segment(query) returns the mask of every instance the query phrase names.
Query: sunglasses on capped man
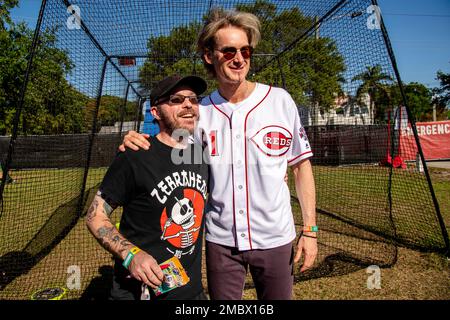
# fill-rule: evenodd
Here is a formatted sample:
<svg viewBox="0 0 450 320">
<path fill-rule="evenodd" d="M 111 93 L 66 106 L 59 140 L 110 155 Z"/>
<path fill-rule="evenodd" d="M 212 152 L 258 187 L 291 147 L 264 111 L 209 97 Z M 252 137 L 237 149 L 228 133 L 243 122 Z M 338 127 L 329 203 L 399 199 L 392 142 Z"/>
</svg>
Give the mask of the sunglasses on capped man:
<svg viewBox="0 0 450 320">
<path fill-rule="evenodd" d="M 234 47 L 227 47 L 220 49 L 214 49 L 222 53 L 224 57 L 226 60 L 230 60 L 234 58 L 239 51 L 244 59 L 248 59 L 252 56 L 254 48 L 249 45 L 238 49 Z"/>
<path fill-rule="evenodd" d="M 173 105 L 180 104 L 184 103 L 185 99 L 189 99 L 190 103 L 193 104 L 199 104 L 200 100 L 201 102 L 201 97 L 196 95 L 186 96 L 179 94 L 173 94 L 166 98 L 161 98 L 163 99 L 158 100 L 156 104 L 158 104 L 167 101 L 171 104 Z"/>
</svg>

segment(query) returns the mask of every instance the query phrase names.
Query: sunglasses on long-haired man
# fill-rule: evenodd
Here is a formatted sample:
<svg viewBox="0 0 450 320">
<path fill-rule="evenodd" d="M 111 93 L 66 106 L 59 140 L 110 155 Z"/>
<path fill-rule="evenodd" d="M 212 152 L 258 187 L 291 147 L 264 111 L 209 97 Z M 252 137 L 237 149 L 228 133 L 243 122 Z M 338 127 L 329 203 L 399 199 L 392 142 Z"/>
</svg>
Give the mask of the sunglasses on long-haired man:
<svg viewBox="0 0 450 320">
<path fill-rule="evenodd" d="M 230 60 L 234 58 L 237 53 L 239 51 L 244 59 L 248 59 L 252 56 L 254 48 L 248 45 L 238 49 L 234 47 L 227 47 L 220 49 L 214 49 L 222 53 L 224 57 L 226 60 Z"/>
</svg>

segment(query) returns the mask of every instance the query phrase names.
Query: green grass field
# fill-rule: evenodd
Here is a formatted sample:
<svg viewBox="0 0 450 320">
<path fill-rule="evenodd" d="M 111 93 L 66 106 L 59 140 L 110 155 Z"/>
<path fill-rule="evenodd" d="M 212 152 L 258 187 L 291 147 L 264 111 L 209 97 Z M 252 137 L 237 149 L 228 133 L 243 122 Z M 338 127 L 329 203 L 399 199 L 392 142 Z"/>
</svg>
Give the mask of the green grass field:
<svg viewBox="0 0 450 320">
<path fill-rule="evenodd" d="M 389 222 L 389 203 L 387 193 L 389 169 L 372 166 L 344 167 L 327 167 L 315 166 L 314 171 L 318 196 L 318 207 L 325 212 L 345 218 L 345 222 L 338 221 L 328 214 L 318 214 L 318 224 L 322 226 L 319 242 L 322 260 L 329 253 L 345 251 L 353 255 L 367 257 L 376 262 L 391 262 L 392 255 L 397 254 L 397 264 L 381 270 L 381 289 L 368 290 L 367 285 L 368 275 L 365 268 L 358 268 L 332 277 L 328 276 L 306 280 L 299 278 L 297 266 L 294 299 L 450 299 L 448 260 L 440 254 L 426 253 L 404 248 L 397 248 L 370 231 L 375 230 L 390 235 L 394 234 Z M 66 299 L 91 298 L 96 287 L 104 285 L 110 281 L 111 269 L 111 256 L 100 247 L 86 229 L 83 218 L 75 215 L 84 172 L 80 169 L 63 169 L 58 170 L 25 170 L 10 173 L 17 183 L 7 185 L 4 196 L 4 207 L 0 222 L 0 266 L 8 265 L 8 272 L 14 276 L 3 282 L 0 299 L 28 299 L 34 291 L 51 285 L 67 286 L 68 267 L 75 265 L 81 270 L 81 288 L 69 290 Z M 441 240 L 436 235 L 436 220 L 430 204 L 431 199 L 423 176 L 412 171 L 395 171 L 392 181 L 393 215 L 397 236 L 414 244 L 420 243 L 435 246 L 441 245 Z M 446 225 L 450 226 L 450 170 L 432 168 L 431 172 L 434 187 Z M 88 177 L 86 190 L 94 191 L 106 169 L 92 169 Z M 256 295 L 249 277 L 243 299 L 255 299 Z M 293 200 L 292 204 L 296 222 L 301 223 L 299 206 Z M 371 230 L 361 230 L 357 224 L 365 224 Z M 112 216 L 114 221 L 118 221 L 120 215 L 120 210 Z M 61 236 L 54 242 L 55 235 Z"/>
<path fill-rule="evenodd" d="M 368 289 L 367 283 L 369 275 L 366 267 L 351 273 L 333 277 L 325 277 L 297 282 L 294 286 L 294 299 L 374 299 L 378 300 L 419 299 L 427 300 L 431 299 L 448 300 L 450 296 L 450 275 L 447 258 L 441 254 L 424 252 L 398 247 L 396 263 L 391 267 L 381 269 L 381 289 Z M 366 190 L 370 191 L 369 197 L 378 197 L 371 203 L 378 203 L 382 209 L 386 204 L 386 187 L 383 183 L 382 175 L 375 172 L 382 170 L 388 175 L 388 169 L 378 167 L 340 168 L 314 167 L 317 190 L 331 181 L 341 181 L 340 190 L 346 190 L 338 196 L 318 191 L 318 208 L 328 207 L 335 208 L 344 207 L 350 202 L 355 209 L 355 215 L 365 208 L 368 201 L 364 201 L 364 195 L 368 195 Z M 417 216 L 418 212 L 430 211 L 426 205 L 430 204 L 431 199 L 429 193 L 424 192 L 420 193 L 413 191 L 418 189 L 425 190 L 426 181 L 420 174 L 409 171 L 396 171 L 392 183 L 394 205 L 393 209 L 398 234 L 407 233 L 412 224 L 416 229 L 419 224 L 423 229 L 422 240 L 432 244 L 436 244 L 435 240 L 430 239 L 435 232 L 424 226 L 431 223 L 424 217 Z M 450 170 L 431 168 L 430 172 L 434 189 L 447 230 L 450 231 Z M 256 295 L 254 288 L 247 288 L 244 298 L 255 299 Z M 375 219 L 371 222 L 373 227 L 380 228 Z M 365 193 L 362 197 L 355 199 L 355 195 Z M 370 207 L 366 210 L 377 211 Z M 428 212 L 428 218 L 434 216 Z M 430 221 L 436 225 L 438 221 Z M 418 230 L 418 238 L 422 230 Z M 252 284 L 250 278 L 247 284 Z M 349 243 L 354 240 L 349 239 Z"/>
</svg>

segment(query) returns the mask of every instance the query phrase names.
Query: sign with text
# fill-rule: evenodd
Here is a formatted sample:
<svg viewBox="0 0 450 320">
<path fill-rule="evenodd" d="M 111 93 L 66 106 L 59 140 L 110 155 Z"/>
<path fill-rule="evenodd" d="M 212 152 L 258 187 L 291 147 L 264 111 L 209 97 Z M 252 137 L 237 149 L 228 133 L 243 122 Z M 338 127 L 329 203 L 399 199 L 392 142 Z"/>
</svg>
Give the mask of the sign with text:
<svg viewBox="0 0 450 320">
<path fill-rule="evenodd" d="M 438 122 L 417 122 L 416 124 L 417 130 L 424 155 L 425 159 L 427 160 L 450 159 L 450 121 L 440 121 Z M 405 160 L 414 160 L 418 151 L 413 134 L 413 132 L 410 125 L 402 128 L 400 143 L 401 145 L 401 157 Z"/>
</svg>

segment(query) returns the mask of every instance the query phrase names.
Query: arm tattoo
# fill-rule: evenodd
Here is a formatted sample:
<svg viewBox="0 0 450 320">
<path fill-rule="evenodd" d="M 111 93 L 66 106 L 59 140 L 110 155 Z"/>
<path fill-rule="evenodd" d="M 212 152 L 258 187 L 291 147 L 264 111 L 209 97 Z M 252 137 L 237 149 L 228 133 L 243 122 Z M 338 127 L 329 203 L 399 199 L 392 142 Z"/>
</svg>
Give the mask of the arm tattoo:
<svg viewBox="0 0 450 320">
<path fill-rule="evenodd" d="M 121 235 L 115 227 L 111 225 L 112 226 L 104 226 L 100 227 L 97 231 L 97 238 L 101 245 L 110 252 L 116 255 L 121 256 L 122 253 L 129 250 L 129 248 L 132 244 Z"/>
<path fill-rule="evenodd" d="M 100 197 L 104 200 L 103 207 L 104 212 L 108 215 L 106 216 L 110 216 L 111 214 L 118 206 L 115 202 L 106 195 L 99 190 L 98 191 L 96 195 Z"/>
<path fill-rule="evenodd" d="M 98 191 L 91 205 L 88 210 L 86 217 L 88 223 L 92 222 L 97 215 L 97 211 L 99 206 L 108 218 L 117 207 L 115 204 L 110 204 L 106 201 L 104 196 L 102 195 L 100 191 Z M 103 201 L 103 203 L 101 206 L 101 201 Z"/>
<path fill-rule="evenodd" d="M 94 199 L 89 209 L 86 217 L 88 222 L 92 222 L 92 220 L 96 217 L 98 205 L 99 205 L 99 202 L 97 198 L 94 198 Z"/>
<path fill-rule="evenodd" d="M 103 209 L 105 213 L 109 216 L 110 216 L 114 209 L 115 208 L 113 208 L 105 201 L 103 204 Z"/>
<path fill-rule="evenodd" d="M 99 243 L 107 250 L 114 255 L 122 258 L 123 254 L 129 250 L 132 245 L 128 240 L 124 238 L 110 221 L 109 217 L 113 211 L 117 206 L 99 191 L 98 191 L 87 213 L 87 223 L 91 225 L 91 231 L 94 235 Z"/>
</svg>

